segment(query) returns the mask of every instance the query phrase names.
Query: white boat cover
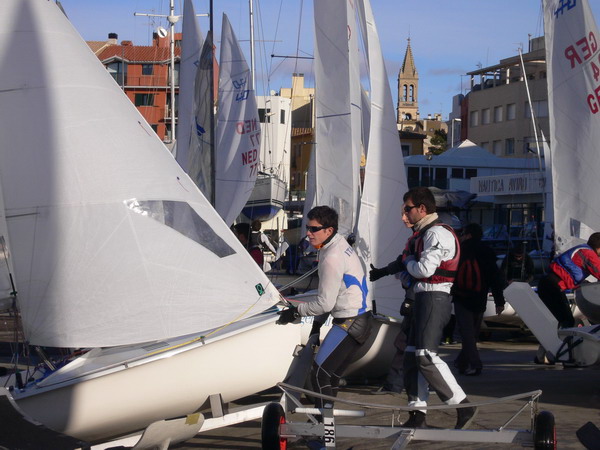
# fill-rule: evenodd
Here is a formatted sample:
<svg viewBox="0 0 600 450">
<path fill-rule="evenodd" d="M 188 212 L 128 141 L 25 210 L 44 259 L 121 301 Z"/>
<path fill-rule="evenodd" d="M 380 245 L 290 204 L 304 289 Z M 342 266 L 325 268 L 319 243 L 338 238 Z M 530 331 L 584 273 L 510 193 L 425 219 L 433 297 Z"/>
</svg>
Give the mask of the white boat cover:
<svg viewBox="0 0 600 450">
<path fill-rule="evenodd" d="M 258 312 L 277 301 L 278 294 L 261 271 L 125 95 L 54 2 L 34 0 L 5 0 L 0 18 L 0 134 L 4 142 L 0 151 L 0 180 L 19 305 L 27 338 L 32 343 L 45 346 L 84 347 L 123 345 L 200 332 Z M 55 59 L 57 47 L 62 53 L 60 64 Z"/>
<path fill-rule="evenodd" d="M 600 64 L 598 60 L 600 39 L 595 21 L 587 0 L 568 1 L 558 0 L 544 0 L 544 19 L 546 46 L 550 124 L 550 144 L 552 151 L 552 181 L 554 197 L 554 214 L 556 251 L 561 252 L 573 246 L 586 241 L 591 233 L 600 230 L 600 196 L 598 192 L 598 171 L 600 167 L 600 152 L 597 147 L 600 140 L 600 79 L 598 73 Z"/>
</svg>

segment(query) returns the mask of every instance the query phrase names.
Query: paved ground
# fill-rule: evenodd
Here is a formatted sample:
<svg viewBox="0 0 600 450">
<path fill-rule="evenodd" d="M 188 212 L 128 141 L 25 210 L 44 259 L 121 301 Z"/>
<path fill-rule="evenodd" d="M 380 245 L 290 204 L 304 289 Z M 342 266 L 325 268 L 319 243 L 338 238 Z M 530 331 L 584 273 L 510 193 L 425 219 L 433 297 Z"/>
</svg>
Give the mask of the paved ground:
<svg viewBox="0 0 600 450">
<path fill-rule="evenodd" d="M 551 411 L 555 416 L 559 449 L 583 449 L 575 434 L 576 430 L 590 420 L 600 426 L 600 367 L 582 369 L 574 368 L 565 369 L 561 366 L 539 366 L 531 362 L 537 347 L 535 339 L 521 338 L 483 342 L 481 346 L 482 358 L 485 365 L 483 373 L 477 377 L 458 376 L 459 382 L 473 401 L 482 401 L 539 389 L 543 391 L 539 409 Z M 183 449 L 241 449 L 260 448 L 260 421 L 254 421 L 236 426 L 209 432 L 174 448 Z M 510 402 L 481 408 L 472 428 L 482 430 L 488 430 L 500 427 L 523 402 Z M 380 395 L 371 394 L 376 386 L 347 386 L 341 394 L 344 398 L 371 403 L 406 404 L 406 396 Z M 522 448 L 517 445 L 465 444 L 413 441 L 408 448 L 437 449 L 450 449 L 473 448 L 479 449 Z M 392 440 L 338 439 L 338 449 L 367 449 L 372 450 L 390 448 Z M 453 427 L 455 420 L 455 410 L 443 411 L 432 411 L 428 416 L 428 423 L 437 427 Z M 382 413 L 376 413 L 359 420 L 364 423 L 386 425 L 390 423 L 390 416 Z M 523 413 L 507 428 L 529 429 L 529 413 Z M 277 399 L 276 390 L 262 395 L 244 399 L 243 404 Z M 441 353 L 446 361 L 452 361 L 459 348 L 459 344 L 444 346 Z M 289 448 L 307 448 L 297 443 L 293 443 Z M 440 402 L 434 396 L 431 404 Z"/>
</svg>

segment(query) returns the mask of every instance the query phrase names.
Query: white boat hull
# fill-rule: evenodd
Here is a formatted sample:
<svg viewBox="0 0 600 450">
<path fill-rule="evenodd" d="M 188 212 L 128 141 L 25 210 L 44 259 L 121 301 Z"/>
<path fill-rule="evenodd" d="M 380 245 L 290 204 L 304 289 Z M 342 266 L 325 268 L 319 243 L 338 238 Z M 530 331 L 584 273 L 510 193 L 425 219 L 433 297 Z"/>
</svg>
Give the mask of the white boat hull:
<svg viewBox="0 0 600 450">
<path fill-rule="evenodd" d="M 264 175 L 260 175 L 257 179 L 253 190 L 242 212 L 246 216 L 251 219 L 264 221 L 272 218 L 282 209 L 287 195 L 287 190 L 286 183 L 282 180 L 275 176 Z"/>
<path fill-rule="evenodd" d="M 266 389 L 283 380 L 293 356 L 293 351 L 300 338 L 300 326 L 280 326 L 275 324 L 276 315 L 271 313 L 227 336 L 181 346 L 173 341 L 173 348 L 147 353 L 143 358 L 120 362 L 112 367 L 94 371 L 93 360 L 71 363 L 74 367 L 67 366 L 35 387 L 13 394 L 18 404 L 27 414 L 50 428 L 87 441 L 96 442 L 142 429 L 155 421 L 193 413 L 203 406 L 211 394 L 221 394 L 225 403 Z M 56 375 L 60 379 L 55 383 L 49 383 Z M 76 374 L 75 378 L 69 378 L 68 373 Z M 81 371 L 86 365 L 89 372 Z"/>
</svg>

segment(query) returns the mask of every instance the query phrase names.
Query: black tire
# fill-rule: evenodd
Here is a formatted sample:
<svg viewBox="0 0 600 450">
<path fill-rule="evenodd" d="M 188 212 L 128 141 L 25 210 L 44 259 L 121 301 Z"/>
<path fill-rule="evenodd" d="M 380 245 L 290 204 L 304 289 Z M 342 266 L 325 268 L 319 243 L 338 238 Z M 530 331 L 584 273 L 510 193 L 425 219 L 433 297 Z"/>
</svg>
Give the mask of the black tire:
<svg viewBox="0 0 600 450">
<path fill-rule="evenodd" d="M 280 403 L 274 402 L 267 404 L 263 412 L 261 430 L 262 450 L 283 450 L 287 449 L 287 439 L 280 436 L 279 429 L 280 425 L 286 422 L 285 413 Z"/>
<path fill-rule="evenodd" d="M 533 438 L 534 448 L 542 450 L 552 449 L 556 449 L 556 436 L 555 419 L 552 413 L 548 411 L 542 411 L 536 416 L 534 425 Z"/>
</svg>

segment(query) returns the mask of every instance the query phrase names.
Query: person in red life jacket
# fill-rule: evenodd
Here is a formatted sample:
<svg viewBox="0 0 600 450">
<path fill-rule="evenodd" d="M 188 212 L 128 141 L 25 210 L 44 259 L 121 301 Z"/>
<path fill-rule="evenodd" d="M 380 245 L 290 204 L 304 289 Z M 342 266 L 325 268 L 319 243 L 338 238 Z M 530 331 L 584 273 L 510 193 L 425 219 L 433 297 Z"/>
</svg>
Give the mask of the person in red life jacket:
<svg viewBox="0 0 600 450">
<path fill-rule="evenodd" d="M 460 258 L 457 275 L 451 291 L 453 298 L 455 314 L 461 340 L 461 350 L 454 363 L 455 367 L 459 369 L 459 373 L 472 376 L 480 375 L 482 368 L 482 363 L 477 347 L 477 339 L 479 335 L 484 312 L 487 306 L 488 291 L 492 292 L 496 308 L 496 314 L 500 314 L 504 309 L 505 302 L 503 292 L 506 283 L 503 274 L 496 265 L 496 256 L 493 250 L 481 241 L 483 234 L 482 227 L 474 222 L 464 227 L 461 235 Z"/>
<path fill-rule="evenodd" d="M 538 295 L 554 316 L 559 321 L 559 327 L 573 327 L 575 323 L 568 299 L 564 291 L 576 289 L 590 275 L 600 280 L 600 231 L 591 235 L 586 244 L 576 246 L 564 252 L 555 258 L 550 265 L 548 274 L 540 279 L 538 286 Z"/>
<path fill-rule="evenodd" d="M 250 224 L 246 223 L 236 223 L 232 228 L 232 230 L 236 236 L 248 251 L 250 255 L 255 261 L 259 266 L 262 270 L 264 263 L 264 259 L 262 251 L 257 245 L 253 245 L 250 243 L 251 229 Z"/>
<path fill-rule="evenodd" d="M 404 300 L 400 309 L 400 314 L 403 318 L 400 331 L 395 339 L 394 344 L 396 351 L 391 363 L 390 368 L 382 386 L 373 394 L 400 393 L 404 390 L 403 371 L 403 363 L 410 323 L 410 316 L 414 299 L 414 293 L 413 288 L 414 280 L 406 270 L 403 262 L 411 253 L 411 247 L 418 233 L 414 232 L 408 240 L 403 251 L 396 260 L 388 264 L 386 268 L 388 274 L 395 274 L 396 278 L 400 280 L 405 291 Z M 403 213 L 402 220 L 407 228 L 412 230 L 413 226 L 409 221 L 405 213 Z M 375 269 L 371 263 L 371 270 Z"/>
<path fill-rule="evenodd" d="M 469 403 L 466 395 L 455 379 L 448 366 L 438 355 L 438 351 L 444 327 L 449 321 L 452 309 L 450 292 L 457 269 L 460 255 L 458 240 L 451 227 L 440 222 L 437 215 L 434 196 L 427 187 L 414 187 L 403 196 L 404 204 L 403 209 L 414 230 L 418 233 L 414 240 L 414 247 L 404 262 L 407 271 L 415 279 L 414 288 L 415 297 L 406 351 L 404 358 L 404 380 L 410 406 L 416 409 L 409 412 L 410 418 L 401 426 L 409 428 L 426 428 L 426 410 L 420 408 L 426 408 L 429 392 L 427 384 L 434 389 L 441 400 L 448 405 L 456 405 Z M 469 427 L 478 410 L 471 406 L 462 405 L 457 410 L 456 430 Z M 369 279 L 374 280 L 388 274 L 387 268 L 381 269 L 372 268 Z"/>
</svg>

